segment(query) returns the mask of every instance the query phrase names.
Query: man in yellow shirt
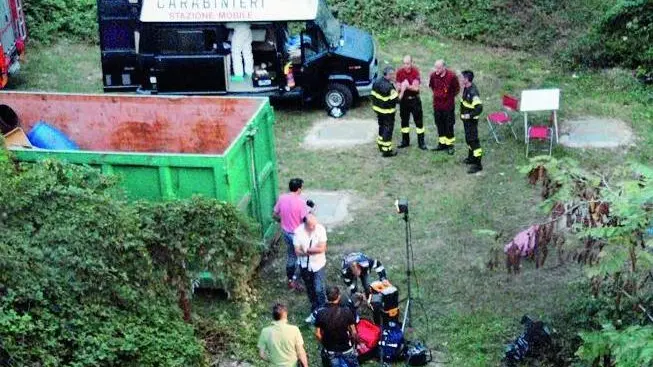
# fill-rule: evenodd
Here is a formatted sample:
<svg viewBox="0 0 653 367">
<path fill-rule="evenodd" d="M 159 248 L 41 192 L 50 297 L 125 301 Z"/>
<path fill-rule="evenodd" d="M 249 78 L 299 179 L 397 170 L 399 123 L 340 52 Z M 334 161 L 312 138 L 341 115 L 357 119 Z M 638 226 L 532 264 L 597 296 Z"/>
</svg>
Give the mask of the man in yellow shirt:
<svg viewBox="0 0 653 367">
<path fill-rule="evenodd" d="M 297 326 L 288 324 L 287 316 L 288 312 L 287 308 L 284 304 L 276 303 L 272 309 L 272 314 L 274 320 L 270 326 L 264 328 L 261 333 L 258 342 L 259 354 L 262 360 L 267 362 L 267 365 L 277 367 L 308 367 L 307 356 L 304 347 L 303 339 Z"/>
</svg>

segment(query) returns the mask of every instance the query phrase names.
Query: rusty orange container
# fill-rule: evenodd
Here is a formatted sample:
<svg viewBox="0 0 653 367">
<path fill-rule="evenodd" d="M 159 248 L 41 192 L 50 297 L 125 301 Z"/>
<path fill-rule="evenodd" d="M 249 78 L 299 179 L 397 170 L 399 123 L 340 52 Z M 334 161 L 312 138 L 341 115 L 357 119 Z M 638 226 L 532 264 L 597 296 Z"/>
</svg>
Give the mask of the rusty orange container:
<svg viewBox="0 0 653 367">
<path fill-rule="evenodd" d="M 203 195 L 232 203 L 260 222 L 263 235 L 271 236 L 276 228 L 271 213 L 277 198 L 278 186 L 273 128 L 274 113 L 266 98 L 184 97 L 65 94 L 11 92 L 0 92 L 0 110 L 16 116 L 23 130 L 29 131 L 37 121 L 42 120 L 62 131 L 80 147 L 80 151 L 61 151 L 10 147 L 18 161 L 31 162 L 46 158 L 54 158 L 76 164 L 83 164 L 98 168 L 107 174 L 119 175 L 128 198 L 133 199 L 164 200 Z"/>
</svg>

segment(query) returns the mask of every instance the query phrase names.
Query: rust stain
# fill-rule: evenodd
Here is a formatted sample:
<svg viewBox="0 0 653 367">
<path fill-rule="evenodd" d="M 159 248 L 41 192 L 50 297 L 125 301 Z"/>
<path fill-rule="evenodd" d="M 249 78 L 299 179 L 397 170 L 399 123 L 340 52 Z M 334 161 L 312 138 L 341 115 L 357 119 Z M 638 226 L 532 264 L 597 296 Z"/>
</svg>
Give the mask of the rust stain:
<svg viewBox="0 0 653 367">
<path fill-rule="evenodd" d="M 211 121 L 199 120 L 193 127 L 193 141 L 197 142 L 192 147 L 194 153 L 218 153 L 224 151 L 228 145 L 226 126 L 220 121 Z"/>
<path fill-rule="evenodd" d="M 109 147 L 113 150 L 131 152 L 167 152 L 172 147 L 168 147 L 170 140 L 167 133 L 169 122 L 164 120 L 158 120 L 153 123 L 138 121 L 122 121 L 115 125 L 114 129 L 109 138 Z"/>
</svg>

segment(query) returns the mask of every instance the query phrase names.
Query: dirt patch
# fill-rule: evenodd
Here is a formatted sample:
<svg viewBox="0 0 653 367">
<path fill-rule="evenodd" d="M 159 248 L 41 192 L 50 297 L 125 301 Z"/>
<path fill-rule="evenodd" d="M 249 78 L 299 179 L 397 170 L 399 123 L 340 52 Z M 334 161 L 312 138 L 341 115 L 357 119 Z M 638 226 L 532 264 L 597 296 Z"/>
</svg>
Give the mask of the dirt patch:
<svg viewBox="0 0 653 367">
<path fill-rule="evenodd" d="M 344 149 L 354 147 L 363 144 L 368 144 L 376 139 L 378 132 L 378 126 L 375 120 L 371 119 L 336 119 L 330 118 L 316 121 L 304 140 L 303 147 L 307 149 Z"/>
<path fill-rule="evenodd" d="M 621 120 L 610 118 L 604 118 L 598 117 L 586 116 L 573 120 L 563 121 L 561 124 L 560 144 L 573 148 L 614 148 L 634 145 L 635 136 L 629 124 Z"/>
<path fill-rule="evenodd" d="M 320 222 L 325 226 L 328 232 L 332 231 L 336 227 L 344 225 L 353 221 L 350 211 L 361 205 L 357 204 L 361 199 L 354 199 L 355 196 L 353 192 L 345 191 L 319 191 L 304 191 L 303 194 L 306 198 L 313 200 L 316 204 L 315 209 L 315 214 Z"/>
</svg>

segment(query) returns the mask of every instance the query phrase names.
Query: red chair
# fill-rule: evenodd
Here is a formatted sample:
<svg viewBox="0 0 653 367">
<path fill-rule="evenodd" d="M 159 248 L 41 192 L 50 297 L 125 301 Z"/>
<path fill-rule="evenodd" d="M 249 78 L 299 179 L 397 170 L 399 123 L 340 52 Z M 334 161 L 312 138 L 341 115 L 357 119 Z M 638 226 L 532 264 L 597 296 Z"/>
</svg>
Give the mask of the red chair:
<svg viewBox="0 0 653 367">
<path fill-rule="evenodd" d="M 487 117 L 489 128 L 498 144 L 502 144 L 498 137 L 496 132 L 495 125 L 498 127 L 501 126 L 508 126 L 516 140 L 517 137 L 512 124 L 512 117 L 510 113 L 518 111 L 519 107 L 519 100 L 515 97 L 508 95 L 503 95 L 502 100 L 502 106 L 504 111 L 490 113 Z"/>
<path fill-rule="evenodd" d="M 553 133 L 553 129 L 547 126 L 529 126 L 527 132 L 528 132 L 528 136 L 526 148 L 526 157 L 528 157 L 530 148 L 531 141 L 548 141 L 549 145 L 548 152 L 549 156 L 551 155 L 552 151 Z"/>
</svg>

